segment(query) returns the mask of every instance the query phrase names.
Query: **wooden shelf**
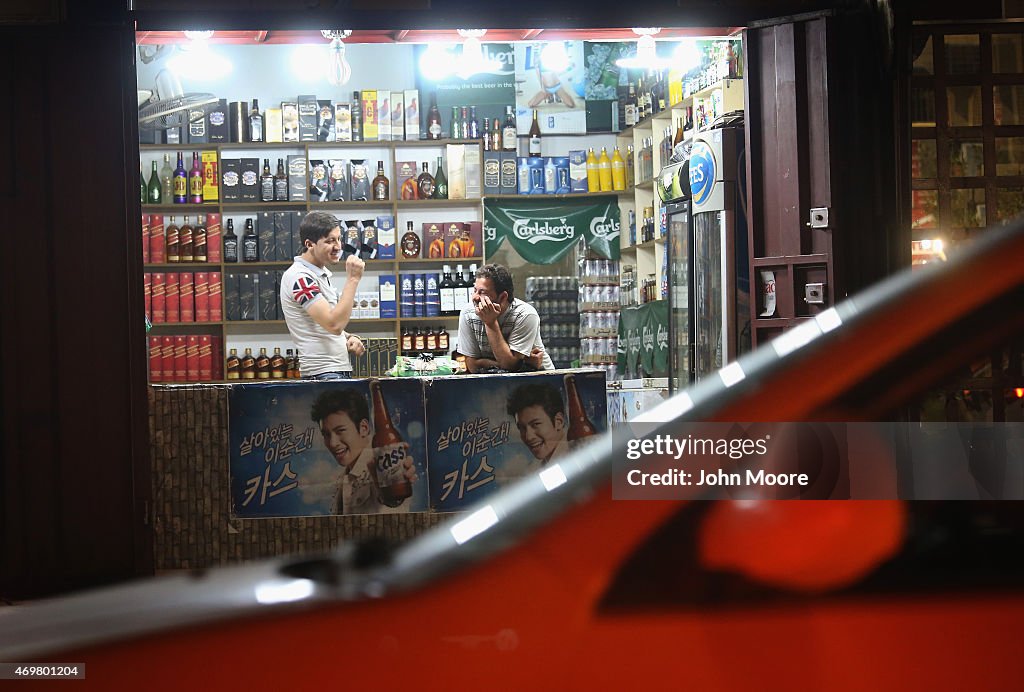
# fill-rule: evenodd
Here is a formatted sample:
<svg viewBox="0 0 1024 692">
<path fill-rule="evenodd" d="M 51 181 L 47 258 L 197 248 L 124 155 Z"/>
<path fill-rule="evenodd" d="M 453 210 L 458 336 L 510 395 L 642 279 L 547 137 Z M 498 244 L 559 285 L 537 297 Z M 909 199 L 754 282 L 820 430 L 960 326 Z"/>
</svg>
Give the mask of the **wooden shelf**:
<svg viewBox="0 0 1024 692">
<path fill-rule="evenodd" d="M 286 149 L 295 150 L 303 149 L 306 144 L 314 144 L 305 142 L 226 142 L 213 145 L 213 148 L 217 148 L 229 150 L 261 149 L 272 150 Z"/>
<path fill-rule="evenodd" d="M 399 264 L 423 264 L 427 263 L 432 264 L 460 264 L 476 262 L 483 262 L 484 257 L 445 257 L 443 258 L 403 258 L 399 260 Z"/>
<path fill-rule="evenodd" d="M 329 211 L 333 209 L 389 209 L 393 206 L 391 201 L 339 201 L 317 202 L 311 202 L 307 205 L 310 211 Z"/>
<path fill-rule="evenodd" d="M 616 196 L 620 197 L 632 195 L 632 189 L 615 191 L 566 193 L 552 194 L 518 194 L 486 195 L 484 199 L 586 199 L 611 196 Z"/>
<path fill-rule="evenodd" d="M 269 202 L 259 201 L 243 201 L 241 202 L 222 202 L 220 205 L 225 212 L 230 211 L 239 211 L 249 209 L 253 209 L 257 210 L 262 209 L 305 208 L 308 204 L 304 201 L 273 201 Z"/>
<path fill-rule="evenodd" d="M 220 206 L 218 203 L 206 202 L 200 204 L 161 204 L 157 205 L 147 204 L 140 205 L 144 213 L 178 213 L 185 215 L 192 213 L 199 213 L 219 210 Z"/>
<path fill-rule="evenodd" d="M 215 143 L 182 143 L 178 144 L 139 144 L 140 151 L 204 151 L 215 150 L 224 145 Z"/>
<path fill-rule="evenodd" d="M 404 209 L 422 209 L 452 207 L 470 207 L 479 206 L 482 202 L 482 198 L 474 198 L 474 199 L 418 200 L 396 200 L 396 206 L 399 210 Z"/>
<path fill-rule="evenodd" d="M 157 269 L 203 269 L 208 268 L 212 270 L 218 270 L 223 264 L 219 262 L 214 263 L 206 262 L 180 262 L 176 263 L 144 263 L 144 270 Z"/>
<path fill-rule="evenodd" d="M 399 322 L 423 323 L 440 321 L 441 320 L 458 320 L 460 315 L 452 315 L 450 316 L 417 317 L 402 317 L 398 318 Z"/>
<path fill-rule="evenodd" d="M 443 147 L 449 144 L 478 145 L 482 146 L 482 139 L 441 139 L 437 140 L 408 140 L 385 142 L 383 143 L 397 148 L 438 148 Z"/>
</svg>

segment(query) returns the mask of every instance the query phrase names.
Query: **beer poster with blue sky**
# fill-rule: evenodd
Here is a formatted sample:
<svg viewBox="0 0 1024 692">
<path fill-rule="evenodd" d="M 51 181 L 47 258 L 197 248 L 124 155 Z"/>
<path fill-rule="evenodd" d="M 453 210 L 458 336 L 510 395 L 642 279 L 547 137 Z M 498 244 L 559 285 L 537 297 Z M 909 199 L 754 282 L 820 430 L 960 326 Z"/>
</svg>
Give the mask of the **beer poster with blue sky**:
<svg viewBox="0 0 1024 692">
<path fill-rule="evenodd" d="M 467 376 L 431 379 L 427 386 L 427 413 L 430 507 L 438 512 L 464 509 L 522 477 L 540 470 L 569 452 L 572 447 L 607 429 L 607 407 L 604 371 L 517 374 L 504 376 Z"/>
<path fill-rule="evenodd" d="M 428 507 L 425 421 L 422 383 L 417 380 L 383 379 L 234 385 L 229 392 L 229 468 L 232 516 L 239 517 L 275 517 L 416 512 Z"/>
<path fill-rule="evenodd" d="M 586 97 L 587 78 L 582 41 L 550 41 L 546 42 L 526 42 L 514 44 L 515 54 L 516 115 L 519 134 L 526 135 L 531 130 L 533 110 L 537 111 L 541 134 L 578 134 L 587 132 Z"/>
</svg>

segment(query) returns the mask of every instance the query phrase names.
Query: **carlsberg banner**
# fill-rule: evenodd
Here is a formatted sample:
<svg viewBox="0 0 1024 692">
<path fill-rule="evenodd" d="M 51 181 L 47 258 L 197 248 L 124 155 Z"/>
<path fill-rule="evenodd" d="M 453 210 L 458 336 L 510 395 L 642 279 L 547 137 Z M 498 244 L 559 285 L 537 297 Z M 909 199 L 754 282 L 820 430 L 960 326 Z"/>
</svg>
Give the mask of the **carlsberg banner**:
<svg viewBox="0 0 1024 692">
<path fill-rule="evenodd" d="M 607 198 L 601 197 L 577 201 L 564 198 L 531 200 L 527 197 L 523 199 L 484 199 L 484 236 L 486 253 L 489 258 L 507 239 L 523 259 L 532 264 L 550 264 L 558 261 L 583 238 L 591 250 L 607 259 L 619 259 L 620 213 L 616 197 L 610 194 Z"/>
<path fill-rule="evenodd" d="M 668 306 L 667 300 L 659 300 L 634 307 L 624 308 L 620 312 L 618 343 L 618 367 L 628 378 L 645 377 L 663 377 L 668 375 Z"/>
</svg>

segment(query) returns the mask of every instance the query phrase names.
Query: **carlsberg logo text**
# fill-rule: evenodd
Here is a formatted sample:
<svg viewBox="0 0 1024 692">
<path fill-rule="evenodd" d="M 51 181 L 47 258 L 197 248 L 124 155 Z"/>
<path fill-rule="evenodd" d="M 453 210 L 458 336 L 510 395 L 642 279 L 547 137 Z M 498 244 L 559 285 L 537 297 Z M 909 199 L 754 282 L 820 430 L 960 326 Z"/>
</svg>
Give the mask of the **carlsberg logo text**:
<svg viewBox="0 0 1024 692">
<path fill-rule="evenodd" d="M 611 220 L 603 216 L 601 217 L 596 217 L 591 221 L 590 228 L 591 233 L 596 237 L 601 238 L 613 238 L 617 236 L 620 228 L 620 223 L 613 218 Z"/>
<path fill-rule="evenodd" d="M 543 241 L 561 242 L 565 240 L 572 240 L 575 236 L 575 226 L 567 223 L 567 219 L 562 218 L 559 224 L 554 225 L 547 221 L 533 221 L 522 219 L 514 221 L 513 232 L 516 238 L 526 241 L 531 244 L 536 244 Z"/>
</svg>

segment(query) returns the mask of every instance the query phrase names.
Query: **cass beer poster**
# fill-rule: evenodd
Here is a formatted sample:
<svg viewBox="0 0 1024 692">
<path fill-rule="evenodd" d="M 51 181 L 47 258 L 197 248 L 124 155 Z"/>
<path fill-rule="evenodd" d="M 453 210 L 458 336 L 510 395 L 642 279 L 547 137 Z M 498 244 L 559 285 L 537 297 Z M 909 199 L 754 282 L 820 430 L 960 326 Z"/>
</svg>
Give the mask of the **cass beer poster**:
<svg viewBox="0 0 1024 692">
<path fill-rule="evenodd" d="M 592 371 L 436 378 L 406 378 L 234 385 L 229 392 L 229 449 L 232 516 L 244 518 L 462 510 L 516 479 L 534 472 L 608 428 L 604 371 Z"/>
<path fill-rule="evenodd" d="M 232 514 L 237 517 L 266 517 L 393 513 L 422 511 L 427 508 L 427 495 L 424 410 L 421 383 L 413 380 L 389 379 L 249 385 L 235 385 L 229 393 L 229 449 Z"/>
</svg>

